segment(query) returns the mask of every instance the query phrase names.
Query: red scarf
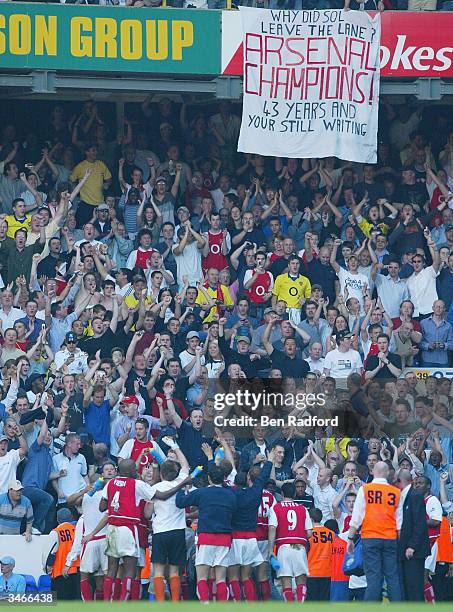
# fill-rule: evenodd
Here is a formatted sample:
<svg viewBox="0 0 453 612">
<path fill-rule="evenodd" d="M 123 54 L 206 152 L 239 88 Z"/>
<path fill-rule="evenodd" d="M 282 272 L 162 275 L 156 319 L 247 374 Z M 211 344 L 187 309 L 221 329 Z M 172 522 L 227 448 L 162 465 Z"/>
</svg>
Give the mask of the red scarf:
<svg viewBox="0 0 453 612">
<path fill-rule="evenodd" d="M 224 301 L 224 297 L 222 289 L 220 283 L 217 283 L 216 294 L 216 300 L 220 301 L 223 305 Z M 218 316 L 221 316 L 221 308 L 218 305 L 216 308 Z M 203 285 L 206 289 L 211 288 L 208 281 L 205 281 L 207 282 Z"/>
</svg>

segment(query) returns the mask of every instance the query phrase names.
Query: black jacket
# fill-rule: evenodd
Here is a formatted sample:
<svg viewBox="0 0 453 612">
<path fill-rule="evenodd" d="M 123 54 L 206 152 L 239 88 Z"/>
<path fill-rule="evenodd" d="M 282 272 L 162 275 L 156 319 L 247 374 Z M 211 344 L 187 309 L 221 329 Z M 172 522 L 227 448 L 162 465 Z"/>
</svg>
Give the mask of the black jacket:
<svg viewBox="0 0 453 612">
<path fill-rule="evenodd" d="M 425 558 L 430 555 L 430 550 L 425 506 L 422 494 L 420 494 L 411 486 L 407 494 L 403 507 L 403 519 L 400 536 L 398 543 L 398 557 L 401 561 L 405 559 L 405 552 L 407 548 L 414 548 L 414 558 Z"/>
</svg>

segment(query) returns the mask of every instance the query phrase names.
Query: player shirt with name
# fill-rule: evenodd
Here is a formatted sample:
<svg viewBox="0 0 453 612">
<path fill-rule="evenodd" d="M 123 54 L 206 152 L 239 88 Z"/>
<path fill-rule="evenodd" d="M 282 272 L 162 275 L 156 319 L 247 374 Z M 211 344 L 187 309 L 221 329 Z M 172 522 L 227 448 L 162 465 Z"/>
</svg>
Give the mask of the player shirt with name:
<svg viewBox="0 0 453 612">
<path fill-rule="evenodd" d="M 283 501 L 277 503 L 270 509 L 268 522 L 269 526 L 276 527 L 276 536 L 275 543 L 277 547 L 287 544 L 300 544 L 307 547 L 308 542 L 307 531 L 313 528 L 312 522 L 304 506 L 294 501 Z"/>
<path fill-rule="evenodd" d="M 142 481 L 127 477 L 115 477 L 105 486 L 102 492 L 102 499 L 108 500 L 108 508 L 109 524 L 120 526 L 131 526 L 139 524 L 141 515 L 139 504 L 142 499 L 146 501 L 152 501 L 155 493 L 151 487 Z"/>
</svg>

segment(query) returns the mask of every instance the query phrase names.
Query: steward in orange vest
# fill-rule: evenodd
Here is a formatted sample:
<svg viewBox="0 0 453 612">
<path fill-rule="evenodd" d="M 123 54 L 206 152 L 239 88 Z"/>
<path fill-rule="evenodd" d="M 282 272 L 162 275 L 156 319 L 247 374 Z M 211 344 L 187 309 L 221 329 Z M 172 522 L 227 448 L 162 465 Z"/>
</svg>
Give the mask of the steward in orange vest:
<svg viewBox="0 0 453 612">
<path fill-rule="evenodd" d="M 69 600 L 80 599 L 79 580 L 79 576 L 78 569 L 81 561 L 78 557 L 71 566 L 66 577 L 62 573 L 65 566 L 68 555 L 74 542 L 75 532 L 75 525 L 71 522 L 73 519 L 71 511 L 65 507 L 57 511 L 57 518 L 58 526 L 51 531 L 50 535 L 53 539 L 52 543 L 52 547 L 46 561 L 46 567 L 47 571 L 52 577 L 52 591 L 56 591 L 58 599 L 65 600 Z"/>
<path fill-rule="evenodd" d="M 401 601 L 402 597 L 398 573 L 397 554 L 397 540 L 402 521 L 402 506 L 400 502 L 400 490 L 394 486 L 388 483 L 389 467 L 384 461 L 378 461 L 373 469 L 374 478 L 371 483 L 363 485 L 358 491 L 353 511 L 348 534 L 348 553 L 353 554 L 355 535 L 361 526 L 363 561 L 363 566 L 367 582 L 364 601 L 382 601 L 382 590 L 385 577 L 390 601 Z"/>
</svg>

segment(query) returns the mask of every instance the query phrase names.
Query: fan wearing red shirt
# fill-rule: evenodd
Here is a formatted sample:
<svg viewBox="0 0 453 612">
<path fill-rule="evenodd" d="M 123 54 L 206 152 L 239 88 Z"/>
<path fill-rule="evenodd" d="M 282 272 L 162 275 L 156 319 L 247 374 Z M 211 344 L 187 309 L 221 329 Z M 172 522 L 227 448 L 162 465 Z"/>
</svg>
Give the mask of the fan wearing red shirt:
<svg viewBox="0 0 453 612">
<path fill-rule="evenodd" d="M 216 211 L 211 212 L 209 220 L 210 228 L 208 232 L 202 235 L 206 240 L 202 253 L 203 257 L 202 263 L 203 271 L 214 268 L 220 271 L 228 267 L 228 261 L 226 257 L 231 247 L 231 241 L 228 232 L 220 228 L 220 214 Z"/>
<path fill-rule="evenodd" d="M 305 601 L 307 592 L 306 584 L 308 572 L 307 548 L 309 539 L 312 535 L 312 522 L 304 506 L 294 501 L 296 489 L 293 483 L 284 483 L 281 488 L 283 500 L 274 505 L 269 514 L 269 541 L 268 545 L 269 557 L 273 556 L 274 545 L 277 547 L 277 560 L 280 567 L 277 570 L 277 576 L 281 579 L 284 601 L 294 601 L 294 594 L 292 590 L 292 580 L 295 579 L 297 599 L 300 603 Z"/>
<path fill-rule="evenodd" d="M 145 466 L 153 462 L 153 456 L 158 463 L 162 463 L 165 459 L 165 455 L 157 443 L 150 439 L 150 435 L 148 417 L 142 416 L 135 421 L 135 437 L 126 441 L 122 447 L 118 456 L 120 464 L 125 460 L 130 459 L 134 461 L 136 465 L 139 474 L 141 474 Z"/>
<path fill-rule="evenodd" d="M 418 320 L 412 318 L 414 311 L 414 305 L 410 300 L 406 300 L 401 303 L 400 308 L 400 313 L 398 317 L 392 319 L 393 327 L 393 331 L 395 331 L 401 326 L 403 322 L 411 322 L 413 325 L 413 331 L 421 333 L 421 326 Z"/>
<path fill-rule="evenodd" d="M 165 414 L 168 410 L 168 402 L 172 402 L 174 408 L 183 421 L 190 417 L 182 401 L 173 397 L 176 387 L 174 379 L 169 376 L 161 381 L 162 387 L 162 392 L 157 392 L 154 399 L 152 401 L 152 416 L 156 418 L 162 418 L 161 410 Z"/>
</svg>

